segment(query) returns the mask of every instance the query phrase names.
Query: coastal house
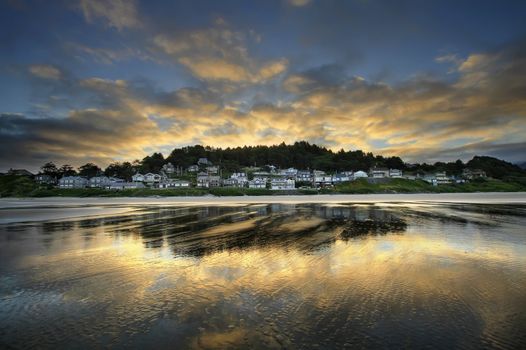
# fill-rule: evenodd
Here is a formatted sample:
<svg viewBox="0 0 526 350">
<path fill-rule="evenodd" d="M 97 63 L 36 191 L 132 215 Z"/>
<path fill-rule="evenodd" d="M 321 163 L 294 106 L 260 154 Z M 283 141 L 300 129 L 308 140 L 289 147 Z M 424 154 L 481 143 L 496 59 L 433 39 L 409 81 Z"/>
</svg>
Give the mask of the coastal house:
<svg viewBox="0 0 526 350">
<path fill-rule="evenodd" d="M 208 166 L 212 166 L 213 165 L 211 161 L 210 161 L 206 158 L 202 157 L 204 158 L 199 158 L 197 164 L 199 166 L 204 166 L 204 167 Z"/>
<path fill-rule="evenodd" d="M 135 189 L 139 189 L 147 187 L 141 182 L 114 182 L 109 184 L 107 188 L 110 190 L 118 190 Z"/>
<path fill-rule="evenodd" d="M 298 171 L 298 170 L 292 167 L 291 168 L 285 169 L 279 171 L 279 175 L 284 176 L 290 178 L 295 178 Z"/>
<path fill-rule="evenodd" d="M 148 173 L 144 175 L 144 182 L 151 185 L 156 184 L 158 184 L 163 178 L 160 174 Z"/>
<path fill-rule="evenodd" d="M 175 174 L 176 170 L 175 166 L 171 163 L 170 162 L 163 165 L 161 170 L 166 174 L 169 175 Z"/>
<path fill-rule="evenodd" d="M 206 167 L 206 171 L 210 174 L 217 174 L 219 171 L 219 167 L 217 166 L 211 165 Z"/>
<path fill-rule="evenodd" d="M 311 175 L 310 171 L 302 170 L 298 170 L 296 174 L 296 181 L 299 182 L 312 182 L 313 180 L 312 173 Z"/>
<path fill-rule="evenodd" d="M 105 188 L 109 187 L 112 183 L 125 182 L 123 179 L 120 179 L 115 177 L 99 176 L 95 176 L 97 177 L 93 177 L 88 180 L 88 186 L 91 188 Z"/>
<path fill-rule="evenodd" d="M 325 175 L 315 175 L 313 181 L 315 186 L 320 187 L 322 187 L 332 185 L 332 177 L 333 176 L 324 174 Z"/>
<path fill-rule="evenodd" d="M 61 188 L 86 188 L 88 185 L 88 181 L 86 178 L 78 176 L 65 176 L 60 179 L 58 183 L 58 187 Z"/>
<path fill-rule="evenodd" d="M 132 182 L 144 182 L 145 180 L 145 178 L 143 174 L 137 173 L 133 175 L 132 176 Z"/>
<path fill-rule="evenodd" d="M 394 178 L 402 178 L 403 176 L 402 170 L 396 169 L 389 169 L 389 177 Z"/>
<path fill-rule="evenodd" d="M 7 175 L 20 176 L 33 177 L 34 175 L 34 174 L 25 169 L 15 169 L 11 168 L 7 173 Z"/>
<path fill-rule="evenodd" d="M 270 184 L 272 190 L 294 190 L 295 188 L 295 180 L 291 179 L 287 179 L 275 178 L 273 179 L 272 179 Z"/>
<path fill-rule="evenodd" d="M 471 180 L 477 178 L 486 178 L 486 174 L 484 170 L 478 169 L 473 169 L 467 168 L 463 170 L 462 175 L 465 179 Z"/>
<path fill-rule="evenodd" d="M 335 173 L 337 174 L 333 174 L 332 179 L 332 183 L 339 183 L 346 182 L 350 181 L 351 178 L 347 175 L 342 173 Z"/>
<path fill-rule="evenodd" d="M 199 166 L 197 165 L 190 165 L 187 169 L 188 172 L 192 172 L 192 173 L 200 171 L 199 170 Z"/>
<path fill-rule="evenodd" d="M 446 174 L 446 172 L 437 172 L 435 175 L 436 182 L 438 185 L 443 184 L 448 184 L 452 182 L 451 178 L 449 178 Z"/>
<path fill-rule="evenodd" d="M 159 183 L 159 188 L 163 189 L 174 188 L 189 188 L 190 186 L 190 182 L 185 180 L 171 179 L 165 179 Z"/>
<path fill-rule="evenodd" d="M 45 185 L 53 185 L 57 183 L 57 178 L 54 176 L 53 176 L 46 174 L 38 174 L 34 177 L 34 181 L 40 184 Z"/>
<path fill-rule="evenodd" d="M 245 181 L 241 181 L 240 179 L 236 178 L 229 178 L 223 180 L 223 186 L 226 187 L 231 187 L 240 188 L 245 187 Z"/>
<path fill-rule="evenodd" d="M 248 187 L 251 188 L 262 189 L 266 188 L 267 183 L 267 179 L 265 178 L 254 178 L 254 179 L 249 181 L 248 183 Z"/>
<path fill-rule="evenodd" d="M 359 171 L 354 172 L 352 179 L 355 180 L 359 179 L 360 178 L 367 178 L 368 176 L 368 174 L 364 171 L 359 170 Z"/>
<path fill-rule="evenodd" d="M 246 173 L 242 172 L 236 172 L 232 174 L 230 178 L 233 179 L 235 179 L 243 183 L 244 183 L 248 182 L 248 178 Z"/>
<path fill-rule="evenodd" d="M 219 176 L 206 174 L 208 173 L 206 173 L 202 172 L 197 175 L 197 187 L 204 188 L 220 187 L 221 185 L 221 179 Z"/>
<path fill-rule="evenodd" d="M 391 175 L 388 174 L 390 173 L 389 169 L 383 168 L 371 168 L 369 172 L 370 177 L 375 178 L 387 178 Z"/>
</svg>

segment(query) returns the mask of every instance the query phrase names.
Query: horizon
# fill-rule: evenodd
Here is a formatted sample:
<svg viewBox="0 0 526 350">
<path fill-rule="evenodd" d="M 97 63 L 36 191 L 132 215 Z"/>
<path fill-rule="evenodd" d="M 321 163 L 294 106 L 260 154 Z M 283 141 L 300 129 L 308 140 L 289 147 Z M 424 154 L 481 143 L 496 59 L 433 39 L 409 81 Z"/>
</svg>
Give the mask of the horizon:
<svg viewBox="0 0 526 350">
<path fill-rule="evenodd" d="M 526 2 L 511 1 L 471 3 L 467 1 L 347 1 L 284 0 L 244 2 L 230 1 L 157 2 L 116 0 L 88 0 L 47 2 L 12 0 L 0 5 L 0 171 L 21 167 L 34 171 L 48 161 L 76 166 L 91 162 L 104 167 L 113 162 L 132 161 L 159 152 L 166 156 L 174 149 L 200 144 L 219 148 L 287 144 L 303 141 L 333 150 L 360 150 L 384 156 L 398 156 L 408 163 L 466 161 L 476 156 L 490 156 L 517 164 L 526 163 L 526 23 L 522 17 L 526 10 Z"/>
</svg>

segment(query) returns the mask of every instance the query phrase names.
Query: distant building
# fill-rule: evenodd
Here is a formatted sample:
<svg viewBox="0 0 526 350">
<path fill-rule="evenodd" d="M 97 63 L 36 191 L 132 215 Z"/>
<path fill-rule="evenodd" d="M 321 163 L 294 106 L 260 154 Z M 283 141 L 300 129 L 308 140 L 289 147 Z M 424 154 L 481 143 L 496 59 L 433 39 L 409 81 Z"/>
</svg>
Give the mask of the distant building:
<svg viewBox="0 0 526 350">
<path fill-rule="evenodd" d="M 190 182 L 185 180 L 170 179 L 166 179 L 159 183 L 159 188 L 163 189 L 172 188 L 189 188 L 190 186 Z"/>
<path fill-rule="evenodd" d="M 238 188 L 245 187 L 245 181 L 242 181 L 236 178 L 229 178 L 223 180 L 223 186 L 226 187 L 234 187 Z"/>
<path fill-rule="evenodd" d="M 221 185 L 221 180 L 219 176 L 211 175 L 210 175 L 206 173 L 202 172 L 197 175 L 197 187 L 205 188 L 220 187 Z"/>
<path fill-rule="evenodd" d="M 341 173 L 337 173 L 332 176 L 332 182 L 334 183 L 338 183 L 347 182 L 351 180 L 351 179 L 348 175 Z"/>
<path fill-rule="evenodd" d="M 438 172 L 435 174 L 435 178 L 438 185 L 443 184 L 448 184 L 452 182 L 451 178 L 447 177 L 446 172 Z"/>
<path fill-rule="evenodd" d="M 314 177 L 313 182 L 315 186 L 322 186 L 320 187 L 332 185 L 332 176 L 330 175 L 326 175 L 323 171 L 322 173 L 324 174 L 318 173 L 317 174 L 319 175 L 314 175 Z"/>
<path fill-rule="evenodd" d="M 263 189 L 266 188 L 267 183 L 267 179 L 265 178 L 254 178 L 254 179 L 249 181 L 248 183 L 248 187 L 251 188 Z"/>
<path fill-rule="evenodd" d="M 389 177 L 394 178 L 402 178 L 403 176 L 403 174 L 401 170 L 397 169 L 389 169 Z"/>
<path fill-rule="evenodd" d="M 354 172 L 353 176 L 353 180 L 355 180 L 361 178 L 367 178 L 368 176 L 368 174 L 364 171 L 359 170 L 359 171 Z"/>
<path fill-rule="evenodd" d="M 168 175 L 171 175 L 175 173 L 176 171 L 176 170 L 175 166 L 171 163 L 167 163 L 163 165 L 162 170 L 162 171 Z"/>
<path fill-rule="evenodd" d="M 7 175 L 20 176 L 24 176 L 31 177 L 35 175 L 25 169 L 13 169 L 11 168 L 7 173 Z"/>
<path fill-rule="evenodd" d="M 54 176 L 49 175 L 45 174 L 37 174 L 34 178 L 35 182 L 45 185 L 53 185 L 57 184 L 57 178 Z"/>
<path fill-rule="evenodd" d="M 275 178 L 271 180 L 271 189 L 274 190 L 294 190 L 295 188 L 295 180 L 289 179 L 285 179 Z"/>
<path fill-rule="evenodd" d="M 385 178 L 389 177 L 389 169 L 383 168 L 372 168 L 369 173 L 370 177 L 375 178 Z"/>
<path fill-rule="evenodd" d="M 144 175 L 144 179 L 143 181 L 151 185 L 160 183 L 163 178 L 160 174 L 148 173 Z"/>
<path fill-rule="evenodd" d="M 463 170 L 462 175 L 465 179 L 471 180 L 477 178 L 486 178 L 486 172 L 480 169 L 473 169 L 467 168 Z"/>
<path fill-rule="evenodd" d="M 188 172 L 198 172 L 199 170 L 199 166 L 197 165 L 190 165 L 187 169 Z"/>
<path fill-rule="evenodd" d="M 145 185 L 141 182 L 113 182 L 115 183 L 111 183 L 108 187 L 108 189 L 113 190 L 138 189 L 143 188 L 145 188 Z"/>
<path fill-rule="evenodd" d="M 99 176 L 95 176 L 97 177 L 93 177 L 88 180 L 88 186 L 91 188 L 108 188 L 112 183 L 125 182 L 123 179 L 115 178 L 116 177 Z"/>
<path fill-rule="evenodd" d="M 206 158 L 199 158 L 197 164 L 199 166 L 211 166 L 213 165 L 212 162 L 211 162 Z"/>
<path fill-rule="evenodd" d="M 217 174 L 219 171 L 219 167 L 217 166 L 213 166 L 214 165 L 210 166 L 207 166 L 206 169 L 208 173 L 213 174 Z"/>
<path fill-rule="evenodd" d="M 86 178 L 78 176 L 65 176 L 60 179 L 58 183 L 58 187 L 61 188 L 86 188 L 88 185 L 88 181 Z"/>
<path fill-rule="evenodd" d="M 312 182 L 313 180 L 312 173 L 311 175 L 310 171 L 302 170 L 298 170 L 296 174 L 296 181 L 299 182 Z"/>
<path fill-rule="evenodd" d="M 143 174 L 137 173 L 132 176 L 132 182 L 144 182 L 145 180 L 145 178 Z"/>
</svg>

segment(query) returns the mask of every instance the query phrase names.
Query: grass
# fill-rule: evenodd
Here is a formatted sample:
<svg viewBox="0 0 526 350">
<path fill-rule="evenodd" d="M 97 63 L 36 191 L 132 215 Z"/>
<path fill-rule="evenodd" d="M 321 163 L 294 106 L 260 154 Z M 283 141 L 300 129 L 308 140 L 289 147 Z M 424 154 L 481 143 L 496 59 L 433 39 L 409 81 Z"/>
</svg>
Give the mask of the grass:
<svg viewBox="0 0 526 350">
<path fill-rule="evenodd" d="M 518 177 L 506 179 L 506 181 L 491 179 L 481 179 L 463 184 L 453 184 L 433 186 L 421 180 L 392 179 L 386 183 L 376 184 L 368 183 L 366 179 L 361 179 L 351 182 L 337 185 L 333 188 L 327 189 L 301 189 L 285 192 L 266 189 L 232 188 L 223 187 L 206 189 L 201 188 L 155 189 L 148 188 L 140 189 L 130 189 L 118 191 L 113 191 L 101 189 L 61 189 L 38 185 L 29 178 L 16 176 L 0 176 L 0 197 L 127 197 L 176 196 L 202 196 L 210 194 L 216 196 L 250 196 L 292 194 L 312 195 L 317 194 L 361 194 L 384 193 L 448 193 L 471 192 L 511 192 L 526 191 L 526 178 Z"/>
</svg>

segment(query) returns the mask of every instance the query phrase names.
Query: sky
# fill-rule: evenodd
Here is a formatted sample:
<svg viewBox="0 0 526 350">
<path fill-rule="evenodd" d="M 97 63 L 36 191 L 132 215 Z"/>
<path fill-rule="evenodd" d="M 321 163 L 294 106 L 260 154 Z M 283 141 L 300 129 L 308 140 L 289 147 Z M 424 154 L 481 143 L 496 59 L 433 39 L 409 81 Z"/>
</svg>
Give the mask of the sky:
<svg viewBox="0 0 526 350">
<path fill-rule="evenodd" d="M 156 151 L 168 155 L 172 148 L 197 144 L 219 147 L 287 143 L 304 140 L 336 150 L 361 150 L 389 156 L 395 154 L 410 162 L 468 160 L 475 155 L 490 155 L 514 162 L 526 162 L 526 1 L 315 0 L 207 1 L 56 0 L 52 1 L 7 0 L 0 2 L 0 171 L 12 168 L 37 169 L 47 161 L 78 166 L 90 161 L 106 167 L 110 162 L 139 159 Z"/>
</svg>

